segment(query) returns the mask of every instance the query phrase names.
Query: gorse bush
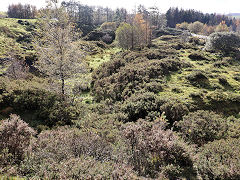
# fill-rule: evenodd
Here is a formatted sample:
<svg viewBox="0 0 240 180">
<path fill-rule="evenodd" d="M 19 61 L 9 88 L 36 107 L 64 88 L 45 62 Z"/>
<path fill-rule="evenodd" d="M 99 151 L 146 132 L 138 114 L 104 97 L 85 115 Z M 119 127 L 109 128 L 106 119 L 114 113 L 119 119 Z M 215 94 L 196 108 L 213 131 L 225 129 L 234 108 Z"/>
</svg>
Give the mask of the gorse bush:
<svg viewBox="0 0 240 180">
<path fill-rule="evenodd" d="M 210 35 L 205 46 L 205 49 L 208 51 L 213 51 L 211 50 L 218 51 L 225 53 L 230 53 L 230 52 L 235 50 L 240 47 L 240 37 L 238 34 L 230 32 L 218 32 Z"/>
<path fill-rule="evenodd" d="M 45 90 L 44 89 L 44 85 L 35 85 L 38 83 L 32 81 L 28 82 L 24 80 L 18 82 L 11 80 L 4 81 L 0 85 L 0 89 L 2 89 L 2 93 L 0 97 L 1 110 L 5 108 L 11 108 L 13 113 L 14 112 L 18 114 L 23 115 L 29 114 L 31 116 L 30 119 L 33 118 L 31 121 L 37 122 L 38 124 L 28 121 L 30 125 L 35 127 L 39 125 L 43 125 L 51 127 L 57 125 L 70 125 L 72 122 L 72 120 L 76 120 L 79 116 L 79 112 L 81 111 L 81 108 L 76 108 L 78 107 L 73 105 L 67 98 L 64 101 L 59 94 Z M 28 84 L 32 82 L 33 86 Z"/>
<path fill-rule="evenodd" d="M 222 118 L 221 116 L 213 112 L 212 112 L 200 110 L 199 111 L 193 112 L 183 117 L 183 120 L 177 123 L 176 124 L 179 129 L 179 130 L 184 138 L 192 143 L 196 144 L 200 146 L 212 141 L 221 139 L 227 136 L 228 124 L 227 120 Z"/>
<path fill-rule="evenodd" d="M 121 111 L 125 113 L 127 116 L 126 122 L 127 121 L 136 121 L 141 118 L 141 119 L 150 118 L 150 120 L 154 120 L 151 118 L 157 118 L 155 117 L 151 117 L 151 115 L 153 112 L 158 116 L 160 115 L 159 112 L 160 107 L 161 103 L 157 98 L 157 97 L 154 93 L 150 92 L 140 92 L 134 94 L 123 103 L 121 107 Z"/>
<path fill-rule="evenodd" d="M 139 119 L 144 119 L 148 121 L 152 121 L 158 117 L 163 113 L 166 115 L 166 118 L 171 125 L 176 121 L 177 121 L 181 120 L 184 115 L 188 114 L 189 111 L 187 106 L 182 102 L 178 100 L 173 98 L 169 98 L 159 97 L 155 94 L 151 92 L 140 91 L 135 93 L 130 97 L 123 102 L 120 107 L 120 112 L 122 112 L 126 115 L 124 121 L 136 121 Z"/>
<path fill-rule="evenodd" d="M 229 180 L 238 180 L 240 177 L 240 139 L 225 139 L 227 140 L 222 139 L 224 140 L 219 140 L 209 143 L 205 145 L 200 149 L 198 154 L 196 156 L 196 165 L 199 176 L 203 179 L 210 180 L 210 179 Z"/>
<path fill-rule="evenodd" d="M 209 85 L 209 80 L 205 72 L 201 71 L 197 71 L 199 70 L 195 71 L 186 76 L 186 78 L 192 85 L 197 86 L 205 87 Z"/>
</svg>

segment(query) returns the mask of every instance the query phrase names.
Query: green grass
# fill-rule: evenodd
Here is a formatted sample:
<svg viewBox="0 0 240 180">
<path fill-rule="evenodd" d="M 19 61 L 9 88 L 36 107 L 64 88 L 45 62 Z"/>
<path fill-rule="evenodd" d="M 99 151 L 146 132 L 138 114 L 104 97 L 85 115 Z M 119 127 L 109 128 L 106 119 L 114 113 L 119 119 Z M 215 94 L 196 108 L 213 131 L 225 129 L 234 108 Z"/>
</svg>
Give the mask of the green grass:
<svg viewBox="0 0 240 180">
<path fill-rule="evenodd" d="M 104 50 L 102 53 L 94 55 L 90 55 L 86 57 L 86 61 L 89 63 L 89 67 L 93 70 L 97 69 L 100 65 L 106 62 L 110 61 L 112 55 L 113 55 L 121 50 L 122 49 L 116 48 L 111 48 Z M 90 89 L 90 83 L 92 79 L 91 78 L 92 72 L 90 72 L 86 74 L 75 74 L 75 77 L 70 79 L 67 79 L 66 82 L 66 87 L 69 87 L 66 89 L 72 89 L 75 87 L 73 86 L 78 86 L 82 87 L 83 86 L 88 86 Z M 75 99 L 89 104 L 90 103 L 92 103 L 94 98 L 93 97 L 90 92 L 91 91 L 84 91 L 79 94 L 78 94 L 74 97 Z M 68 92 L 69 94 L 73 94 L 73 92 Z"/>
<path fill-rule="evenodd" d="M 22 25 L 18 23 L 18 20 L 20 19 L 11 18 L 4 18 L 0 19 L 0 32 L 6 33 L 4 34 L 7 35 L 8 33 L 14 37 L 28 33 L 30 33 L 27 30 L 25 25 Z M 36 21 L 36 19 L 21 19 L 23 21 L 27 21 L 34 24 Z"/>
<path fill-rule="evenodd" d="M 0 174 L 0 180 L 24 180 L 24 178 L 17 177 L 7 176 L 1 176 Z"/>
<path fill-rule="evenodd" d="M 208 94 L 215 93 L 215 90 L 218 89 L 222 90 L 227 96 L 234 95 L 238 95 L 240 92 L 240 82 L 233 78 L 235 74 L 240 74 L 240 64 L 238 60 L 234 60 L 234 62 L 228 66 L 214 67 L 214 62 L 221 60 L 219 54 L 210 53 L 202 51 L 200 52 L 211 60 L 191 60 L 188 56 L 196 50 L 190 49 L 182 49 L 176 51 L 180 60 L 188 63 L 193 66 L 190 68 L 184 68 L 177 72 L 172 73 L 164 78 L 164 82 L 163 89 L 159 94 L 160 97 L 171 97 L 176 98 L 183 101 L 187 103 L 192 103 L 193 101 L 192 94 L 202 94 L 204 103 L 209 101 L 206 98 Z M 193 84 L 186 79 L 186 76 L 197 70 L 203 71 L 207 75 L 209 82 L 206 86 L 204 86 Z M 166 42 L 160 39 L 156 39 L 152 42 L 159 47 L 164 47 L 166 44 Z M 221 76 L 225 78 L 230 85 L 223 85 L 218 81 Z M 171 40 L 168 45 L 171 45 Z M 225 109 L 230 108 L 231 110 L 230 106 Z"/>
<path fill-rule="evenodd" d="M 87 61 L 89 61 L 89 66 L 94 69 L 98 68 L 101 64 L 110 60 L 111 56 L 115 54 L 121 50 L 122 49 L 116 48 L 113 48 L 105 50 L 102 54 L 99 54 L 87 57 Z"/>
</svg>

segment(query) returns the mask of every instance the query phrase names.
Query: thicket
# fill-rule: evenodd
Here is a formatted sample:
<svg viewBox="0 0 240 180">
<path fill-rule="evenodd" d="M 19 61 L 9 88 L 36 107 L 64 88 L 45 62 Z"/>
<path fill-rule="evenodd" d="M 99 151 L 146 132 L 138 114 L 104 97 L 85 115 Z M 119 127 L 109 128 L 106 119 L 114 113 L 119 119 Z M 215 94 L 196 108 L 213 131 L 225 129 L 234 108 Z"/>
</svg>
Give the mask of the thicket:
<svg viewBox="0 0 240 180">
<path fill-rule="evenodd" d="M 4 115 L 9 115 L 9 113 L 15 113 L 23 115 L 26 114 L 30 114 L 34 118 L 34 122 L 30 122 L 33 126 L 39 130 L 41 130 L 41 126 L 52 127 L 52 126 L 61 125 L 72 124 L 72 120 L 76 119 L 79 115 L 78 107 L 74 107 L 70 100 L 67 99 L 63 100 L 60 94 L 44 90 L 45 88 L 34 85 L 30 85 L 24 79 L 22 83 L 18 82 L 17 84 L 15 81 L 11 82 L 9 81 L 2 81 L 0 85 L 0 99 L 1 111 L 5 109 L 12 109 Z"/>
<path fill-rule="evenodd" d="M 92 71 L 82 76 L 92 76 L 91 87 L 89 87 L 90 81 L 86 82 L 86 86 L 82 88 L 76 85 L 73 97 L 66 95 L 62 96 L 55 92 L 47 83 L 53 83 L 47 76 L 36 77 L 28 72 L 26 77 L 21 77 L 14 81 L 14 71 L 23 65 L 13 63 L 7 71 L 8 77 L 4 73 L 0 79 L 0 113 L 6 117 L 11 113 L 17 113 L 22 117 L 23 121 L 17 115 L 11 115 L 9 119 L 0 121 L 0 174 L 18 176 L 30 179 L 158 179 L 239 179 L 239 142 L 240 122 L 238 118 L 240 97 L 237 93 L 238 89 L 238 62 L 229 56 L 218 61 L 219 54 L 211 54 L 200 50 L 205 42 L 194 37 L 190 38 L 184 43 L 179 35 L 184 31 L 169 28 L 158 31 L 160 37 L 147 46 L 138 51 L 121 50 L 113 55 L 115 51 L 108 50 L 106 56 L 111 51 L 111 57 L 109 61 L 105 57 L 105 48 L 114 47 L 114 43 L 108 46 L 100 40 L 112 43 L 110 32 L 128 17 L 124 10 L 116 10 L 116 17 L 110 9 L 102 9 L 98 6 L 95 10 L 71 2 L 66 5 L 68 13 L 76 7 L 80 9 L 71 12 L 72 21 L 88 23 L 86 17 L 80 15 L 86 11 L 96 18 L 88 19 L 91 24 L 100 26 L 104 18 L 114 22 L 104 23 L 99 30 L 93 31 L 85 39 L 98 38 L 91 42 L 81 41 L 74 42 L 76 49 L 83 49 L 89 60 L 102 62 L 102 58 L 107 61 L 97 68 L 91 66 Z M 134 21 L 141 21 L 150 18 L 155 26 L 160 26 L 158 11 L 150 15 L 145 7 L 139 7 L 140 14 Z M 203 27 L 203 31 L 206 26 L 198 22 L 195 31 Z M 148 38 L 146 33 L 142 33 L 144 44 Z M 235 74 L 227 75 L 231 67 Z M 39 131 L 37 135 L 32 127 Z M 83 106 L 79 101 L 86 102 Z M 224 73 L 220 77 L 217 73 Z M 188 24 L 184 23 L 185 29 Z M 64 127 L 58 126 L 69 125 Z"/>
<path fill-rule="evenodd" d="M 132 53 L 123 54 L 123 58 L 118 57 L 107 63 L 99 67 L 92 75 L 93 79 L 92 84 L 94 94 L 95 93 L 97 101 L 109 98 L 115 101 L 119 101 L 125 99 L 135 92 L 143 88 L 144 87 L 140 87 L 145 83 L 149 83 L 158 79 L 161 83 L 161 79 L 172 72 L 177 71 L 184 67 L 188 66 L 188 64 L 184 62 L 180 62 L 179 60 L 175 59 L 166 58 L 162 59 L 164 56 L 155 51 L 150 51 L 146 54 L 136 53 L 132 52 Z M 151 59 L 153 58 L 161 58 L 159 59 Z"/>
<path fill-rule="evenodd" d="M 195 112 L 194 112 L 187 114 L 189 115 L 184 116 L 182 121 L 176 123 L 177 126 L 183 137 L 188 141 L 189 141 L 194 144 L 201 146 L 209 142 L 225 138 L 227 136 L 228 124 L 227 120 L 222 117 L 216 113 L 207 111 L 200 110 Z"/>
</svg>

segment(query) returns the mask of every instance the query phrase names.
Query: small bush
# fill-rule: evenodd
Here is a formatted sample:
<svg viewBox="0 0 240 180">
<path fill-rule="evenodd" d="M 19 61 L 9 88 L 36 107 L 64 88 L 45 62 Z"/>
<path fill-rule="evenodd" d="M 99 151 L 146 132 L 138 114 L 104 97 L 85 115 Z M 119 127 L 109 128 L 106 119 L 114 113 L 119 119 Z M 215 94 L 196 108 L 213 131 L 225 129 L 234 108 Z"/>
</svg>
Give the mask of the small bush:
<svg viewBox="0 0 240 180">
<path fill-rule="evenodd" d="M 196 71 L 194 72 L 193 72 L 185 77 L 187 78 L 186 79 L 192 83 L 193 85 L 197 86 L 201 85 L 199 86 L 205 86 L 209 84 L 209 82 L 208 78 L 205 74 L 204 72 L 200 71 Z"/>
<path fill-rule="evenodd" d="M 190 148 L 177 136 L 170 130 L 166 130 L 166 124 L 164 123 L 164 119 L 161 118 L 156 121 L 151 123 L 144 121 L 140 120 L 136 123 L 128 123 L 124 126 L 123 130 L 123 134 L 129 147 L 130 153 L 130 163 L 138 173 L 141 176 L 154 178 L 158 178 L 160 174 L 171 179 L 175 179 L 185 176 L 184 172 L 187 168 L 189 174 L 193 173 L 193 163 Z"/>
<path fill-rule="evenodd" d="M 195 164 L 197 168 L 199 176 L 203 179 L 208 180 L 214 179 L 225 180 L 231 180 L 229 179 L 235 180 L 240 179 L 240 139 L 229 139 L 225 140 L 220 140 L 209 143 L 202 147 L 196 157 L 196 164 Z"/>
<path fill-rule="evenodd" d="M 141 93 L 136 93 L 134 94 L 124 102 L 121 106 L 121 111 L 124 112 L 127 116 L 126 122 L 127 121 L 129 122 L 136 121 L 141 118 L 142 119 L 144 119 L 148 117 L 151 113 L 152 112 L 159 112 L 155 115 L 159 116 L 160 103 L 157 98 L 157 96 L 153 93 L 147 92 L 143 92 L 145 93 L 139 92 Z M 157 117 L 153 117 L 154 119 Z"/>
<path fill-rule="evenodd" d="M 188 29 L 192 32 L 196 34 L 201 32 L 204 26 L 204 24 L 198 21 L 197 21 L 193 23 L 191 23 L 188 27 Z"/>
<path fill-rule="evenodd" d="M 183 120 L 177 123 L 177 126 L 185 139 L 191 142 L 200 146 L 209 142 L 223 138 L 227 135 L 227 133 L 228 125 L 227 120 L 224 119 L 219 115 L 213 112 L 205 111 L 201 110 L 199 111 L 193 112 L 183 117 Z"/>
<path fill-rule="evenodd" d="M 6 166 L 10 163 L 12 163 L 12 165 L 17 164 L 24 159 L 25 155 L 25 154 L 29 149 L 32 136 L 35 135 L 35 131 L 31 128 L 28 126 L 29 125 L 22 120 L 21 120 L 19 116 L 12 114 L 9 119 L 3 120 L 0 125 L 0 172 L 1 174 L 3 170 L 4 172 L 4 166 Z"/>
<path fill-rule="evenodd" d="M 208 51 L 212 51 L 212 50 L 216 51 L 220 51 L 227 54 L 231 52 L 231 51 L 235 51 L 236 49 L 240 47 L 240 37 L 238 34 L 230 32 L 218 32 L 210 35 L 205 46 L 205 49 Z"/>
<path fill-rule="evenodd" d="M 204 56 L 205 55 L 199 52 L 195 52 L 191 53 L 188 57 L 192 60 L 196 60 L 194 61 L 201 60 L 207 60 L 207 58 L 208 57 Z"/>
<path fill-rule="evenodd" d="M 225 115 L 234 115 L 238 114 L 240 110 L 239 105 L 240 101 L 240 97 L 238 93 L 228 92 L 220 90 L 216 90 L 212 92 L 209 92 L 205 97 L 205 104 L 207 109 L 221 112 Z"/>
<path fill-rule="evenodd" d="M 162 99 L 164 103 L 161 105 L 160 109 L 162 113 L 164 112 L 166 116 L 166 118 L 171 125 L 176 121 L 177 121 L 181 120 L 183 116 L 189 113 L 189 109 L 188 108 L 185 104 L 180 101 L 176 99 L 170 98 L 165 98 L 167 99 Z"/>
<path fill-rule="evenodd" d="M 221 77 L 219 78 L 218 79 L 220 84 L 224 86 L 230 86 L 230 85 L 225 77 Z"/>
</svg>

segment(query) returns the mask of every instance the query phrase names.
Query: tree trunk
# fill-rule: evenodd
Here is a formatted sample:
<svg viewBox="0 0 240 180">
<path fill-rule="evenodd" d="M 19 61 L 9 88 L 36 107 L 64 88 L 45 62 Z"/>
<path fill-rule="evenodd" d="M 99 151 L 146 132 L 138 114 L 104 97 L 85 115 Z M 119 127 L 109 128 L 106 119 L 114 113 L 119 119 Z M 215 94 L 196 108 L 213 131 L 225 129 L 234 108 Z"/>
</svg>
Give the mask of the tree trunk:
<svg viewBox="0 0 240 180">
<path fill-rule="evenodd" d="M 61 84 L 62 95 L 66 94 L 65 93 L 64 89 L 65 87 L 65 83 L 63 75 L 61 75 L 61 79 L 62 85 Z"/>
</svg>

